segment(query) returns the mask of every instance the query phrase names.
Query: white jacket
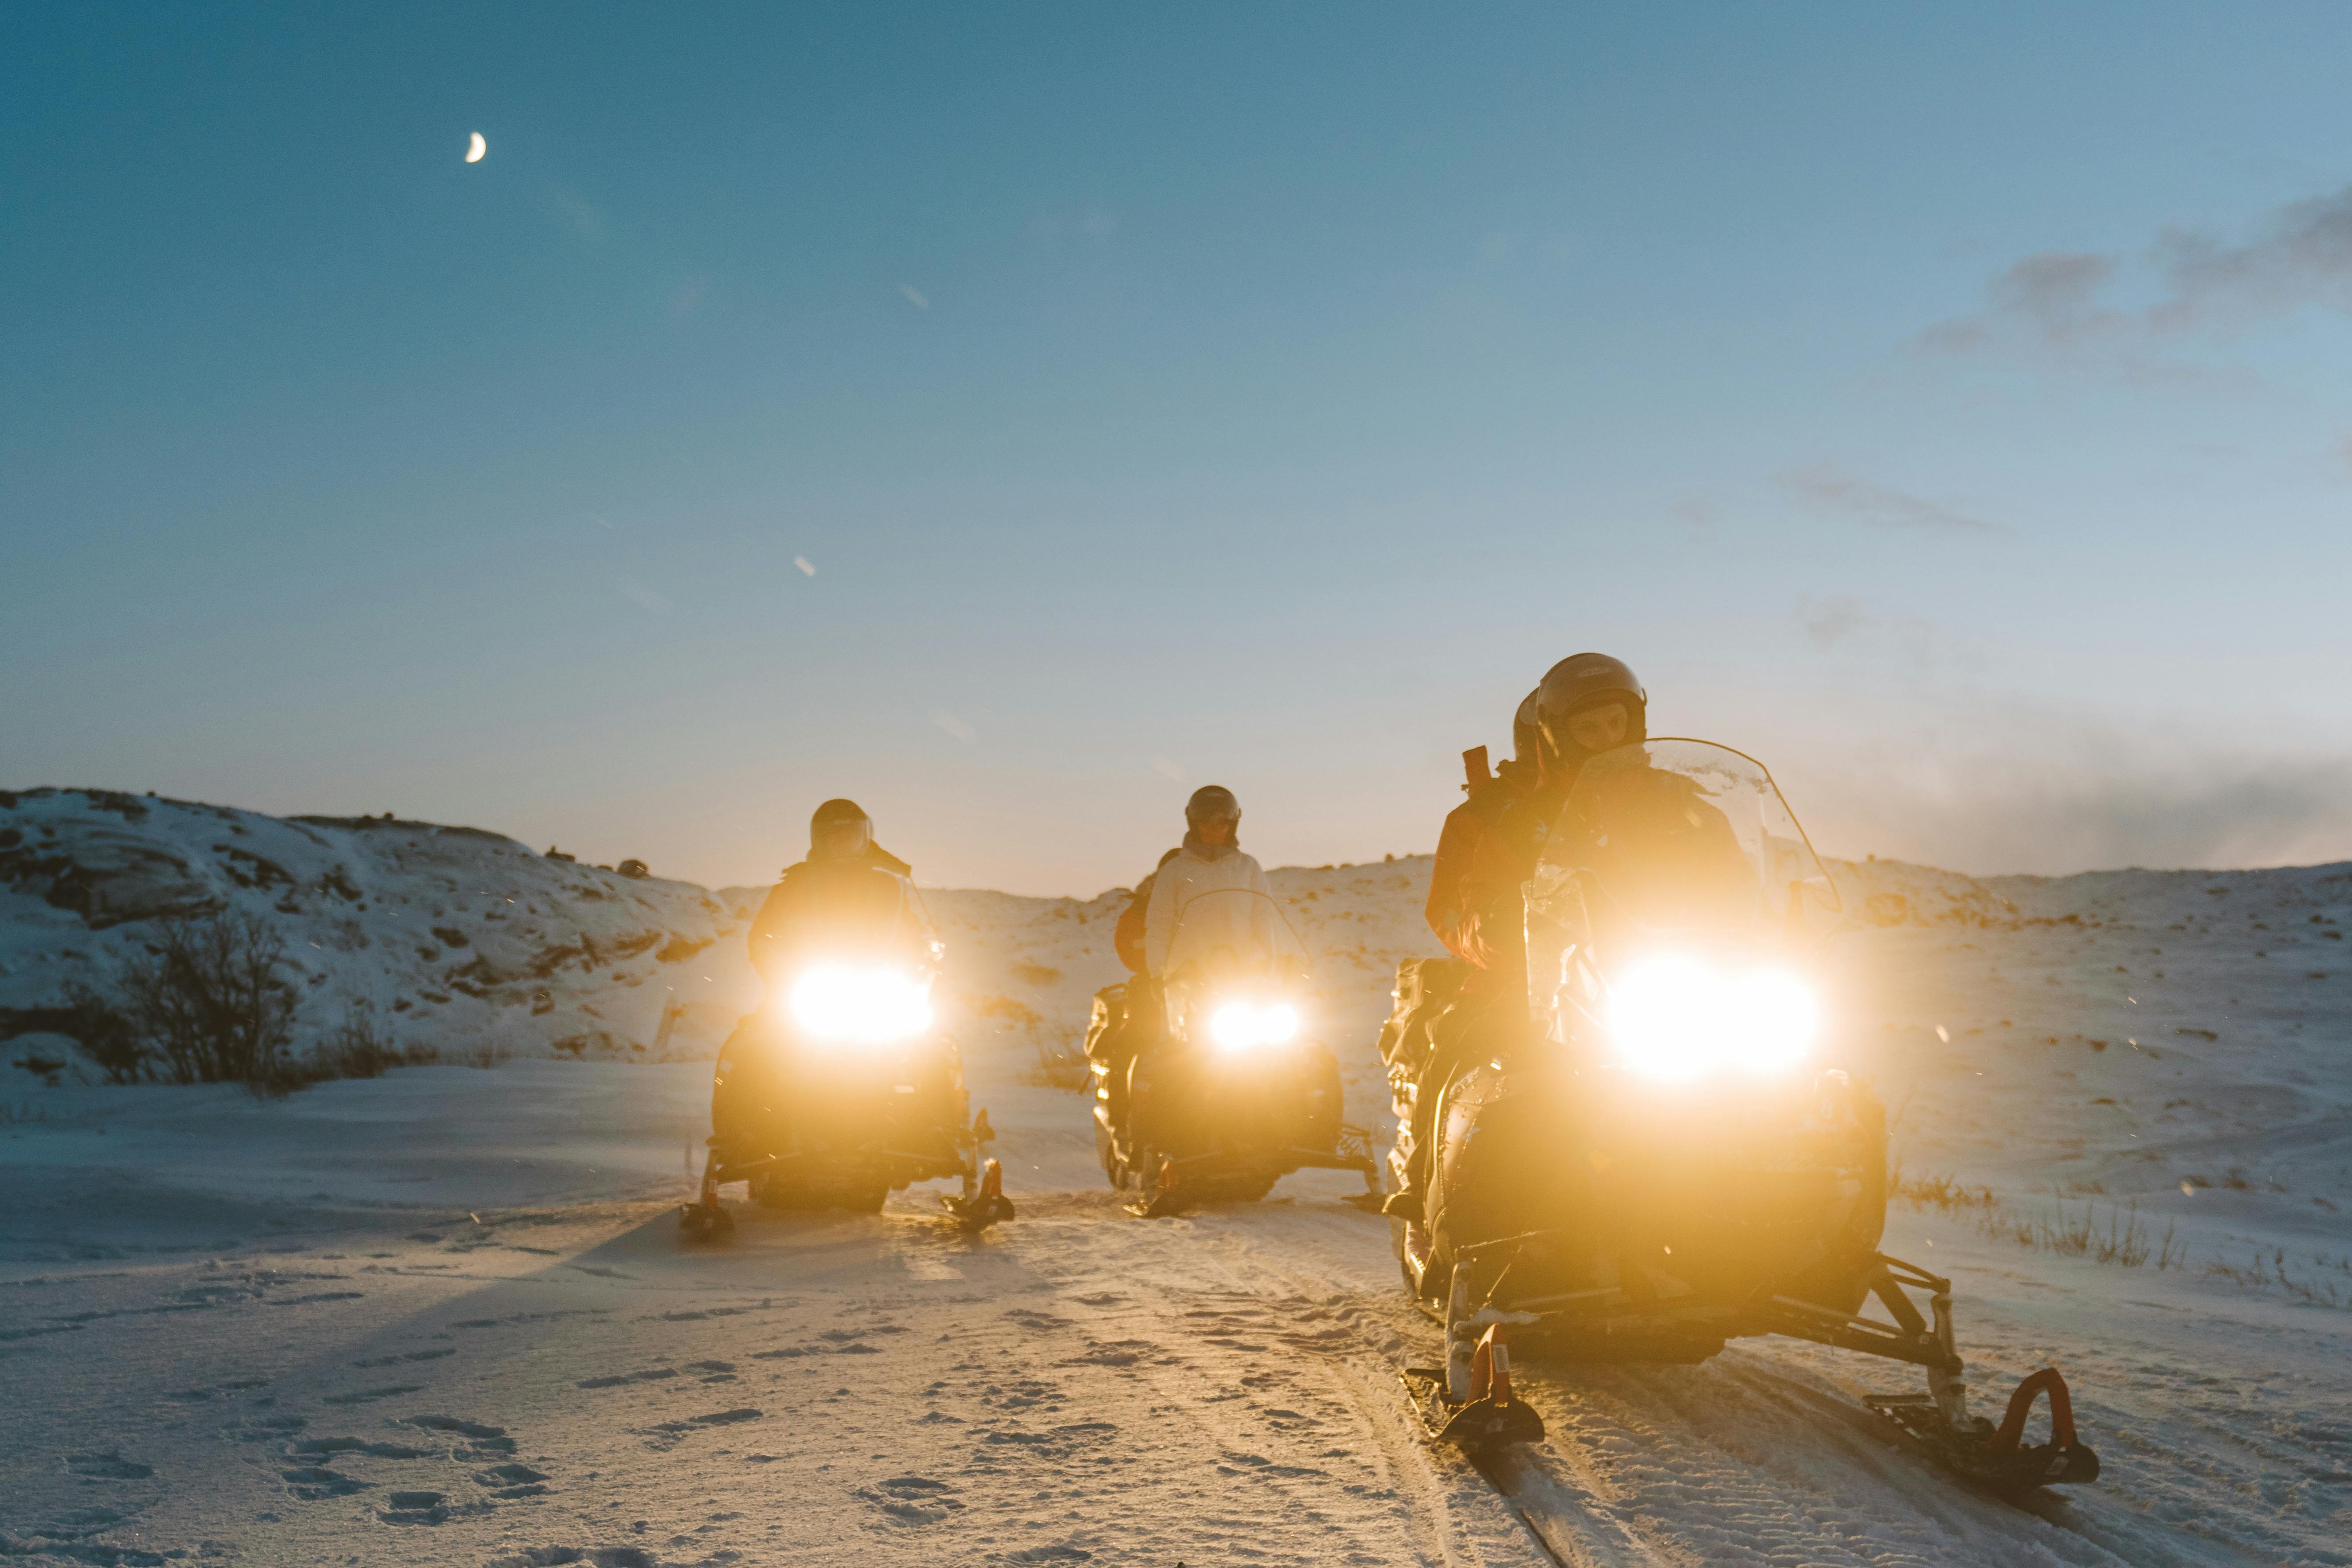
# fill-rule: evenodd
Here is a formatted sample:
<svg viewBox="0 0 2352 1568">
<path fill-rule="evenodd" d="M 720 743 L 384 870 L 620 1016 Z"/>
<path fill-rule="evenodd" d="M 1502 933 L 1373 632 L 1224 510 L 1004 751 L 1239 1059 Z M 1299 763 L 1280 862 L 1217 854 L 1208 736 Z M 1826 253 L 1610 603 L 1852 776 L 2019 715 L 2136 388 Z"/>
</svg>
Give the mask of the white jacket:
<svg viewBox="0 0 2352 1568">
<path fill-rule="evenodd" d="M 1245 962 L 1272 956 L 1276 950 L 1276 911 L 1264 871 L 1255 858 L 1238 849 L 1212 860 L 1187 846 L 1157 871 L 1146 912 L 1145 950 L 1148 972 L 1164 978 L 1171 944 L 1181 925 L 1184 934 L 1183 950 L 1188 956 L 1227 945 Z M 1217 893 L 1255 893 L 1264 897 L 1208 897 Z"/>
</svg>

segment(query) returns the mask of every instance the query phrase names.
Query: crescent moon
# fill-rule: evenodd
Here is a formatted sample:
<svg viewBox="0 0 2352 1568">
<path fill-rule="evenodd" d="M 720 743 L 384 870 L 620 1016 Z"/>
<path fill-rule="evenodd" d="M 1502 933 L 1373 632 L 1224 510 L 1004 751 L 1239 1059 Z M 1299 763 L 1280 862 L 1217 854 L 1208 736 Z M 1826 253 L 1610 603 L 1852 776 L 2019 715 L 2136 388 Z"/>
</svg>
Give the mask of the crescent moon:
<svg viewBox="0 0 2352 1568">
<path fill-rule="evenodd" d="M 482 133 L 476 132 L 471 134 L 469 146 L 465 157 L 465 163 L 473 163 L 482 161 L 487 152 L 487 142 Z"/>
</svg>

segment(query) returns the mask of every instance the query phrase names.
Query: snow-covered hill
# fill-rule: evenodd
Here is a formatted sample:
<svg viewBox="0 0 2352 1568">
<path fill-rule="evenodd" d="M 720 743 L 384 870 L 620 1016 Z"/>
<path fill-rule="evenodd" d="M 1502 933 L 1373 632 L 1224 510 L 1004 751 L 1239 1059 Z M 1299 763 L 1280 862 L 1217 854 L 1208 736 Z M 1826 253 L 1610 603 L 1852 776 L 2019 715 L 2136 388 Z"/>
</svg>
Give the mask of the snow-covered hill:
<svg viewBox="0 0 2352 1568">
<path fill-rule="evenodd" d="M 234 910 L 267 919 L 286 942 L 299 1000 L 297 1045 L 321 1036 L 356 1009 L 404 1042 L 508 1054 L 646 1055 L 659 1032 L 666 1004 L 675 997 L 691 1009 L 671 1033 L 688 1049 L 719 1027 L 711 949 L 740 924 L 740 914 L 700 888 L 549 858 L 488 831 L 379 818 L 280 818 L 225 807 L 96 790 L 0 791 L 0 1028 L 17 1033 L 44 1024 L 71 979 L 98 983 L 160 918 Z"/>
<path fill-rule="evenodd" d="M 68 981 L 98 984 L 152 934 L 152 921 L 230 910 L 265 919 L 284 940 L 299 999 L 298 1049 L 358 1011 L 402 1044 L 429 1045 L 446 1054 L 645 1060 L 707 1057 L 759 994 L 741 940 L 765 889 L 707 889 L 546 855 L 484 829 L 382 818 L 276 817 L 227 807 L 99 790 L 46 788 L 0 793 L 0 1038 L 58 1027 Z M 950 948 L 944 999 L 959 1026 L 981 1037 L 1004 1029 L 1052 1049 L 1082 1032 L 1093 990 L 1124 977 L 1110 943 L 1125 889 L 1084 900 L 931 888 L 923 896 Z M 1272 879 L 1326 972 L 1334 997 L 1360 1000 L 1365 976 L 1386 976 L 1396 958 L 1429 949 L 1419 914 L 1429 861 L 1420 857 L 1375 867 L 1276 870 Z"/>
</svg>

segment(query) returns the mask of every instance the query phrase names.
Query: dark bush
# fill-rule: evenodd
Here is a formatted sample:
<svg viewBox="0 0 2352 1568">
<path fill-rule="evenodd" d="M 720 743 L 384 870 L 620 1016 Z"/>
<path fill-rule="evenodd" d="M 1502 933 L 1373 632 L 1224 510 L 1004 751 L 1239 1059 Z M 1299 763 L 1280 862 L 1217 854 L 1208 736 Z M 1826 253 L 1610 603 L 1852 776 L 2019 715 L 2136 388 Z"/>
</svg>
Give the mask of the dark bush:
<svg viewBox="0 0 2352 1568">
<path fill-rule="evenodd" d="M 152 1053 L 142 1038 L 138 1024 L 111 999 L 79 981 L 68 982 L 64 989 L 68 1019 L 59 1029 L 75 1039 L 78 1049 L 113 1083 L 129 1085 L 149 1076 Z"/>
<path fill-rule="evenodd" d="M 443 1058 L 436 1048 L 423 1045 L 402 1046 L 379 1032 L 371 1015 L 355 1005 L 347 1011 L 344 1019 L 304 1057 L 281 1059 L 273 1071 L 247 1084 L 259 1098 L 279 1098 L 321 1083 L 341 1079 L 378 1078 L 395 1068 L 433 1064 Z"/>
<path fill-rule="evenodd" d="M 208 917 L 159 921 L 150 949 L 122 964 L 117 1007 L 160 1067 L 160 1075 L 180 1083 L 219 1082 L 265 1083 L 280 1074 L 292 1027 L 295 998 L 278 973 L 286 962 L 285 942 L 269 923 L 253 915 L 224 911 Z"/>
<path fill-rule="evenodd" d="M 76 982 L 66 985 L 66 1006 L 41 1014 L 47 1026 L 73 1037 L 82 1055 L 117 1084 L 155 1079 L 184 1084 L 236 1081 L 271 1098 L 333 1079 L 378 1078 L 393 1068 L 438 1062 L 442 1055 L 429 1045 L 401 1045 L 380 1031 L 371 1015 L 357 1005 L 304 1057 L 290 1055 L 296 995 L 279 974 L 288 963 L 285 942 L 267 921 L 252 915 L 224 912 L 203 918 L 158 921 L 145 951 L 121 963 L 112 995 Z M 490 1066 L 501 1052 L 475 1052 L 474 1065 Z"/>
<path fill-rule="evenodd" d="M 395 1068 L 427 1064 L 439 1060 L 437 1050 L 424 1045 L 402 1046 L 381 1034 L 368 1015 L 354 1010 L 295 1068 L 306 1084 L 346 1079 L 374 1079 Z"/>
</svg>

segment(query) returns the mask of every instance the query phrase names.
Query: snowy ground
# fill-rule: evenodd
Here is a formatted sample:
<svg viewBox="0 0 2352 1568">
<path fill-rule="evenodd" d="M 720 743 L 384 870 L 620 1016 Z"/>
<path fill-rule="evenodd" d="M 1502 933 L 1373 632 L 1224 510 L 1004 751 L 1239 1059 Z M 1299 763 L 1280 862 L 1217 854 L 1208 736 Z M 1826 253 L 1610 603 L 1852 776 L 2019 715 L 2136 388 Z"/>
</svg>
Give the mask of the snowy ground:
<svg viewBox="0 0 2352 1568">
<path fill-rule="evenodd" d="M 878 1218 L 792 1219 L 744 1208 L 731 1245 L 682 1247 L 669 1218 L 707 1110 L 708 1063 L 541 1060 L 417 1068 L 262 1104 L 232 1090 L 0 1082 L 0 1558 L 100 1563 L 206 1556 L 256 1563 L 1549 1563 L 1546 1548 L 1477 1471 L 1416 1441 L 1392 1370 L 1433 1354 L 1434 1333 L 1402 1302 L 1383 1225 L 1339 1203 L 1353 1178 L 1295 1176 L 1267 1203 L 1147 1225 L 1109 1203 L 1078 1097 L 1024 1081 L 1108 974 L 1110 899 L 1082 902 L 934 893 L 955 954 L 974 1099 L 991 1110 L 1022 1217 L 978 1239 L 960 1237 L 914 1192 Z M 1969 1493 L 1840 1415 L 1857 1391 L 1910 1386 L 1903 1371 L 1806 1345 L 1751 1341 L 1696 1369 L 1521 1369 L 1554 1434 L 1519 1481 L 1568 1562 L 1934 1564 L 2352 1563 L 2352 966 L 2333 932 L 2352 910 L 2344 869 L 1993 881 L 1874 864 L 1846 874 L 1874 928 L 1843 940 L 1834 974 L 1843 1057 L 1881 1085 L 1908 1170 L 1990 1186 L 1998 1209 L 1896 1210 L 1888 1247 L 1954 1276 L 1980 1402 L 2044 1362 L 2065 1369 L 2106 1478 L 2026 1510 Z M 1393 957 L 1426 949 L 1414 925 L 1426 860 L 1275 874 L 1313 946 L 1357 1121 L 1378 1119 L 1372 1038 Z M 2135 1268 L 2019 1243 L 2014 1230 L 2084 1216 L 2173 1244 Z"/>
</svg>

